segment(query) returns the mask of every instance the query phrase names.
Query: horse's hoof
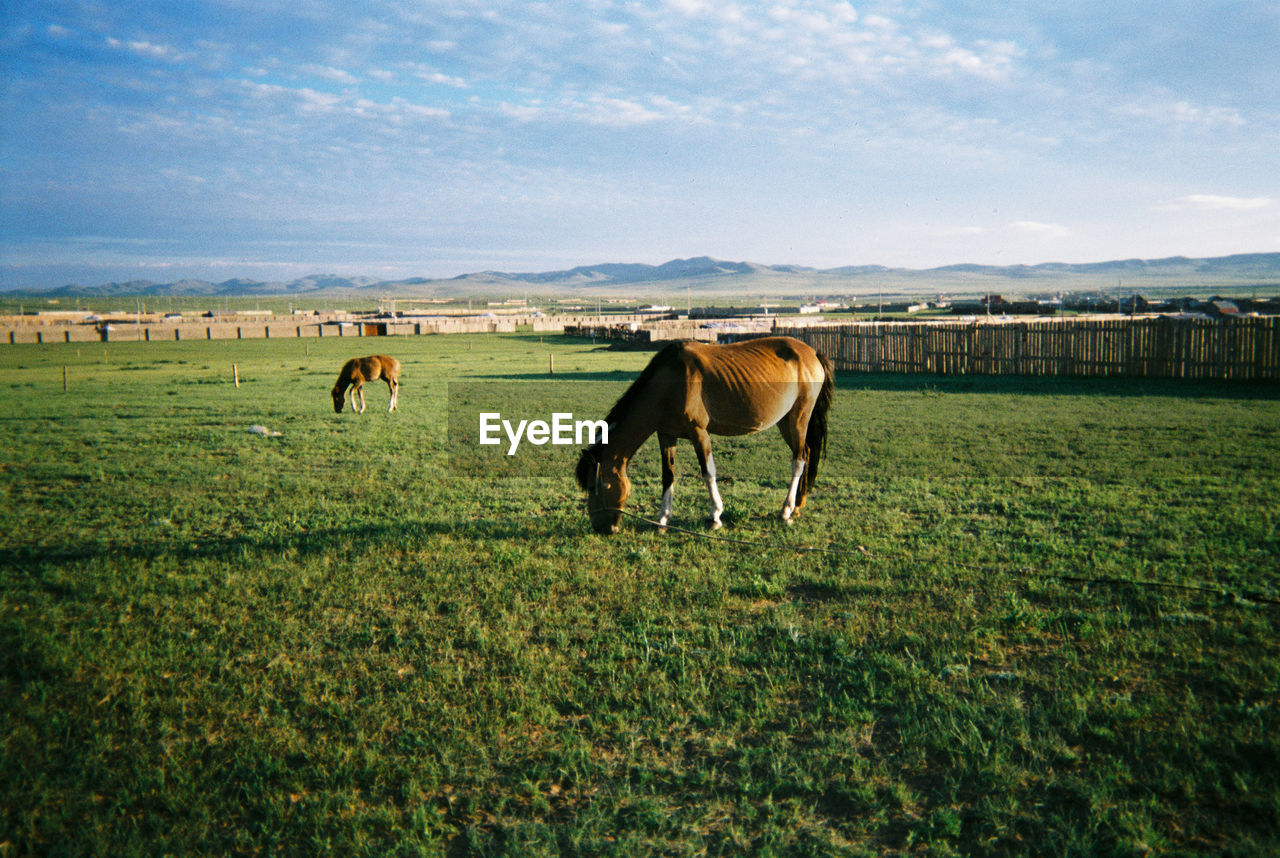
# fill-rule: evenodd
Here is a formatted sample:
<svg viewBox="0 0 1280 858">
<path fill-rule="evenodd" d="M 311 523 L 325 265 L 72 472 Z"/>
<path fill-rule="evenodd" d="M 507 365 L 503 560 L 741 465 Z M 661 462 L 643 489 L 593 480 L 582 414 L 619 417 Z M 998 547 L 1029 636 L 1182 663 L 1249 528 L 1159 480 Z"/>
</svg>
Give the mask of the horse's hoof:
<svg viewBox="0 0 1280 858">
<path fill-rule="evenodd" d="M 707 525 L 710 530 L 717 530 L 721 529 L 723 525 L 721 521 L 712 518 L 708 518 L 706 521 Z"/>
</svg>

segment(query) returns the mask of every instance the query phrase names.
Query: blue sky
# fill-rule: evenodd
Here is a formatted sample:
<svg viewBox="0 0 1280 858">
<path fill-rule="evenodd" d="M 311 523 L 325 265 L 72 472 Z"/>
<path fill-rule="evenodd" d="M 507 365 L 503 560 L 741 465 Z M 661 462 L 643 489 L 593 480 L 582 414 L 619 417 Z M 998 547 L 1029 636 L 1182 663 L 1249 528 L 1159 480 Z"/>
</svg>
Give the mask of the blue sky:
<svg viewBox="0 0 1280 858">
<path fill-rule="evenodd" d="M 1037 2 L 606 0 L 571 2 L 443 0 L 138 0 L 0 0 L 0 289 L 191 277 L 284 280 L 319 272 L 380 277 L 449 276 L 477 270 L 536 271 L 600 262 L 651 262 L 692 255 L 822 267 L 867 263 L 922 268 L 961 262 L 1005 264 L 1277 251 L 1280 245 L 1280 5 L 1276 2 Z"/>
</svg>

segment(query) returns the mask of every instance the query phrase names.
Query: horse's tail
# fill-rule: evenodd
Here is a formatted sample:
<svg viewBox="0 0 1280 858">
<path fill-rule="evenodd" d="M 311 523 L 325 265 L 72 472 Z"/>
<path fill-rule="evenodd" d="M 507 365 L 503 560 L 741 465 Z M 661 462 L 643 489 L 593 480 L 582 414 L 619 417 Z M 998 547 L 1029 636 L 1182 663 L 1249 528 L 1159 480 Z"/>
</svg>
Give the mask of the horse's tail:
<svg viewBox="0 0 1280 858">
<path fill-rule="evenodd" d="M 812 411 L 806 433 L 807 464 L 806 469 L 806 488 L 812 487 L 816 483 L 820 463 L 826 444 L 828 425 L 827 419 L 834 393 L 834 368 L 830 360 L 821 352 L 816 353 L 823 369 L 824 378 L 818 398 Z"/>
</svg>

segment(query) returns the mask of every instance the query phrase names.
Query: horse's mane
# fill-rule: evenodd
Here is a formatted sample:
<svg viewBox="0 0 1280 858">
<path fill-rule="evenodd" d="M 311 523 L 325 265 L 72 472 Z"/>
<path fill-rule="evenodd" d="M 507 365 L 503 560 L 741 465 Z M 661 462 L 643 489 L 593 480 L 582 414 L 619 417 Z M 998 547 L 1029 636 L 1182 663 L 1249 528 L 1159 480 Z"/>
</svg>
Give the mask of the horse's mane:
<svg viewBox="0 0 1280 858">
<path fill-rule="evenodd" d="M 625 419 L 629 414 L 637 398 L 658 371 L 674 362 L 678 353 L 682 351 L 688 340 L 676 340 L 663 347 L 651 360 L 636 379 L 616 402 L 605 418 L 606 423 L 613 426 Z"/>
<path fill-rule="evenodd" d="M 656 373 L 676 361 L 678 354 L 689 340 L 675 340 L 660 349 L 605 416 L 605 421 L 610 427 L 615 426 L 629 415 L 637 399 Z M 603 446 L 602 442 L 598 441 L 583 451 L 578 464 L 576 474 L 580 486 L 585 490 L 589 490 L 595 467 L 599 460 L 599 452 Z"/>
</svg>

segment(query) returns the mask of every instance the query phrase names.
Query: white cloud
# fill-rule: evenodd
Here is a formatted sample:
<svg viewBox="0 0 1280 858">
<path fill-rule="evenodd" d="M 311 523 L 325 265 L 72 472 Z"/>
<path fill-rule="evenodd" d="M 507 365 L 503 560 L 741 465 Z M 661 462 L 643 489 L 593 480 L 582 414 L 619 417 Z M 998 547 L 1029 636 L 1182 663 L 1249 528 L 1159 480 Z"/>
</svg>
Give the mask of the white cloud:
<svg viewBox="0 0 1280 858">
<path fill-rule="evenodd" d="M 701 0 L 667 0 L 667 7 L 680 14 L 691 17 L 706 14 L 710 8 L 710 4 Z"/>
<path fill-rule="evenodd" d="M 413 103 L 396 96 L 388 105 L 380 105 L 381 109 L 403 117 L 413 117 L 436 120 L 450 118 L 451 112 L 441 108 Z"/>
<path fill-rule="evenodd" d="M 1240 197 L 1206 194 L 1192 194 L 1180 198 L 1161 209 L 1171 211 L 1253 211 L 1272 207 L 1276 201 L 1268 197 Z"/>
<path fill-rule="evenodd" d="M 503 115 L 521 122 L 532 122 L 540 120 L 549 115 L 549 111 L 541 103 L 515 104 L 507 102 L 502 102 L 497 107 L 498 111 Z"/>
<path fill-rule="evenodd" d="M 125 50 L 141 57 L 173 63 L 180 62 L 188 58 L 188 55 L 169 45 L 156 44 L 148 41 L 136 40 L 126 42 L 113 37 L 107 37 L 106 42 L 110 48 Z"/>
<path fill-rule="evenodd" d="M 451 115 L 449 110 L 429 105 L 419 104 L 398 96 L 384 102 L 349 94 L 334 94 L 306 87 L 288 87 L 279 85 L 241 81 L 241 85 L 254 100 L 275 101 L 292 104 L 297 113 L 304 116 L 342 114 L 359 118 L 376 117 L 389 121 L 399 122 L 409 118 L 432 119 L 445 119 Z"/>
<path fill-rule="evenodd" d="M 953 227 L 943 227 L 934 230 L 934 234 L 943 237 L 969 237 L 983 235 L 989 232 L 988 228 L 977 226 L 957 226 Z"/>
<path fill-rule="evenodd" d="M 1058 224 L 1033 221 L 1017 221 L 1010 224 L 1010 228 L 1020 233 L 1032 235 L 1044 238 L 1059 239 L 1073 236 L 1072 230 L 1065 226 Z"/>
<path fill-rule="evenodd" d="M 599 127 L 622 129 L 675 120 L 683 122 L 703 122 L 690 105 L 680 103 L 664 96 L 631 99 L 597 95 L 578 98 L 568 98 L 555 104 L 549 104 L 539 98 L 522 103 L 502 102 L 497 107 L 498 113 L 521 122 L 580 122 Z"/>
<path fill-rule="evenodd" d="M 301 66 L 300 71 L 304 74 L 344 85 L 355 85 L 359 83 L 359 79 L 347 71 L 329 66 L 322 66 L 311 64 Z"/>
<path fill-rule="evenodd" d="M 942 59 L 945 64 L 959 71 L 986 78 L 999 78 L 1007 74 L 1013 66 L 1015 61 L 1024 55 L 1025 51 L 1012 42 L 978 42 L 973 49 L 954 46 L 943 52 Z"/>
<path fill-rule="evenodd" d="M 1198 126 L 1208 129 L 1219 127 L 1238 127 L 1246 125 L 1246 120 L 1236 108 L 1203 107 L 1195 105 L 1185 99 L 1175 101 L 1147 101 L 1127 104 L 1121 108 L 1120 112 L 1137 118 L 1188 126 Z"/>
<path fill-rule="evenodd" d="M 464 79 L 421 68 L 416 68 L 413 73 L 416 78 L 428 83 L 463 89 L 468 87 L 467 83 Z"/>
<path fill-rule="evenodd" d="M 1009 78 L 1028 51 L 1012 40 L 983 39 L 967 40 L 937 27 L 924 28 L 880 15 L 862 16 L 844 0 L 782 0 L 766 6 L 711 3 L 700 0 L 668 0 L 665 13 L 647 13 L 626 7 L 638 20 L 634 28 L 646 40 L 630 46 L 632 50 L 652 51 L 654 42 L 668 68 L 679 68 L 704 89 L 729 87 L 786 93 L 793 84 L 838 86 L 862 80 L 944 77 L 985 79 L 994 82 Z M 813 100 L 808 90 L 794 93 L 797 104 Z M 602 54 L 591 59 L 605 68 L 613 57 Z M 627 50 L 626 45 L 610 45 L 610 50 Z"/>
<path fill-rule="evenodd" d="M 193 185 L 204 185 L 207 181 L 205 177 L 197 175 L 183 172 L 174 168 L 163 168 L 158 172 L 167 179 L 177 182 L 187 183 Z"/>
<path fill-rule="evenodd" d="M 585 113 L 587 120 L 593 124 L 615 127 L 622 127 L 645 124 L 658 121 L 664 118 L 663 113 L 631 100 L 605 97 L 593 97 L 587 103 Z"/>
</svg>

